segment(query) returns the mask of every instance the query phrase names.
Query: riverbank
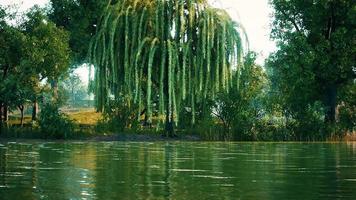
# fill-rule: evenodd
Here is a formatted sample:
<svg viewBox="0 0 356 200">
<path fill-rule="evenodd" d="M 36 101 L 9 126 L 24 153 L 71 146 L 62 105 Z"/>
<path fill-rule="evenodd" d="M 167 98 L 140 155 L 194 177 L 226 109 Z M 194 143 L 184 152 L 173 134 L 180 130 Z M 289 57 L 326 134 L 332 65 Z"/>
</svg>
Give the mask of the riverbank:
<svg viewBox="0 0 356 200">
<path fill-rule="evenodd" d="M 162 135 L 144 134 L 117 134 L 119 135 L 105 136 L 98 136 L 86 139 L 89 141 L 123 141 L 142 142 L 151 142 L 170 141 L 202 141 L 202 140 L 199 136 L 191 135 L 187 135 L 172 137 L 167 137 Z"/>
<path fill-rule="evenodd" d="M 356 133 L 352 133 L 354 134 L 348 134 L 345 136 L 345 140 L 348 141 L 356 141 Z"/>
<path fill-rule="evenodd" d="M 167 137 L 162 135 L 144 134 L 118 134 L 116 135 L 105 135 L 91 136 L 79 138 L 61 139 L 54 139 L 28 138 L 4 137 L 0 137 L 0 143 L 3 142 L 18 142 L 25 141 L 23 142 L 30 141 L 53 141 L 57 142 L 64 141 L 74 141 L 97 142 L 116 142 L 114 141 L 123 142 L 163 142 L 192 141 L 190 142 L 199 141 L 204 141 L 199 136 L 193 135 L 187 135 L 172 137 Z"/>
<path fill-rule="evenodd" d="M 64 111 L 73 122 L 74 126 L 73 132 L 65 134 L 54 135 L 50 133 L 43 133 L 36 123 L 32 123 L 30 117 L 26 116 L 24 125 L 21 127 L 19 119 L 15 116 L 11 116 L 10 120 L 7 125 L 0 134 L 0 140 L 50 140 L 58 141 L 62 140 L 77 141 L 129 141 L 138 142 L 183 141 L 246 141 L 242 139 L 234 139 L 233 134 L 227 134 L 220 129 L 208 129 L 196 128 L 191 129 L 177 130 L 176 137 L 166 137 L 162 131 L 157 131 L 151 128 L 143 127 L 137 130 L 129 128 L 124 131 L 119 133 L 107 130 L 105 123 L 98 127 L 98 124 L 103 117 L 101 113 L 96 113 L 94 109 L 71 110 L 67 110 Z M 255 137 L 250 138 L 248 141 L 284 142 L 316 142 L 320 141 L 322 142 L 329 141 L 333 142 L 344 141 L 356 141 L 356 133 L 349 133 L 342 136 L 332 136 L 328 138 L 313 137 L 303 140 L 293 136 L 285 137 L 286 135 L 279 132 L 269 132 L 267 129 L 265 136 Z"/>
<path fill-rule="evenodd" d="M 244 141 L 222 140 L 213 140 L 204 138 L 198 135 L 188 134 L 184 134 L 173 137 L 167 137 L 161 134 L 145 133 L 121 133 L 123 134 L 118 134 L 84 135 L 79 135 L 65 139 L 47 138 L 42 137 L 39 135 L 34 136 L 33 134 L 25 136 L 21 135 L 16 135 L 14 134 L 10 136 L 8 135 L 4 137 L 4 135 L 0 135 L 0 142 L 13 142 L 42 141 L 59 142 L 63 141 L 68 141 L 73 142 L 77 141 L 88 142 L 141 142 L 194 142 L 213 141 L 220 142 L 226 141 L 233 142 L 279 142 L 283 143 L 294 142 L 356 142 L 356 134 L 347 134 L 344 138 L 340 139 L 334 138 L 328 139 L 324 141 L 288 141 Z"/>
</svg>

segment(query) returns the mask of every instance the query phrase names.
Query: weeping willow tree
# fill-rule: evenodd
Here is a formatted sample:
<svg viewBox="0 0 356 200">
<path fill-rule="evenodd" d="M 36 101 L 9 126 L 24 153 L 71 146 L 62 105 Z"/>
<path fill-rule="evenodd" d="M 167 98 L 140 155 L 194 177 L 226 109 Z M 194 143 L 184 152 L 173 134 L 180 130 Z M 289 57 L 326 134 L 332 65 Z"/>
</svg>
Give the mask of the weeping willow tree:
<svg viewBox="0 0 356 200">
<path fill-rule="evenodd" d="M 160 116 L 165 116 L 166 128 L 171 130 L 174 123 L 179 124 L 179 112 L 183 107 L 188 108 L 192 116 L 190 123 L 194 124 L 196 120 L 196 104 L 210 98 L 214 98 L 218 91 L 227 90 L 233 87 L 232 74 L 238 72 L 243 51 L 242 44 L 241 26 L 232 20 L 226 11 L 209 6 L 206 0 L 122 0 L 120 1 L 110 1 L 100 20 L 96 34 L 92 40 L 89 53 L 90 61 L 95 69 L 94 83 L 95 87 L 96 104 L 99 111 L 103 111 L 110 98 L 120 98 L 124 95 L 131 103 L 139 106 L 139 113 L 145 108 L 148 123 L 152 121 L 153 110 L 157 110 Z"/>
</svg>

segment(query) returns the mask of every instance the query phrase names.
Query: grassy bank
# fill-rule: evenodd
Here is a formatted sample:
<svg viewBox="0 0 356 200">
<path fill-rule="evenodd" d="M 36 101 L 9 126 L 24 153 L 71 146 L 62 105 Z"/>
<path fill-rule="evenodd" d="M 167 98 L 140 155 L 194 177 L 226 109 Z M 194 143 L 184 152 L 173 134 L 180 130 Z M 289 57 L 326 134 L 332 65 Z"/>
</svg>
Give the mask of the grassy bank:
<svg viewBox="0 0 356 200">
<path fill-rule="evenodd" d="M 222 129 L 217 126 L 189 128 L 190 129 L 177 129 L 176 133 L 176 137 L 170 138 L 166 137 L 164 133 L 148 127 L 134 128 L 126 129 L 122 131 L 110 131 L 105 128 L 105 123 L 101 122 L 103 118 L 102 114 L 98 113 L 93 109 L 66 109 L 62 111 L 73 121 L 74 127 L 72 132 L 66 135 L 58 137 L 41 131 L 37 123 L 33 123 L 30 116 L 25 116 L 23 126 L 21 126 L 19 115 L 11 115 L 8 124 L 4 125 L 0 135 L 0 139 L 44 139 L 48 140 L 55 139 L 80 140 L 99 141 L 179 141 L 227 141 L 234 140 L 231 134 L 228 134 Z M 250 140 L 248 141 L 301 141 L 296 138 L 287 138 L 285 132 L 273 133 L 268 131 L 263 135 Z M 335 136 L 327 138 L 324 141 L 356 141 L 356 133 L 350 133 L 341 138 Z M 320 141 L 320 139 L 315 139 L 311 138 L 310 140 L 302 140 L 305 141 Z"/>
<path fill-rule="evenodd" d="M 136 130 L 128 129 L 119 133 L 116 133 L 104 130 L 99 130 L 98 124 L 103 118 L 102 114 L 97 112 L 93 109 L 63 109 L 62 112 L 65 113 L 74 124 L 74 131 L 62 138 L 53 137 L 47 133 L 42 132 L 37 123 L 31 121 L 31 116 L 27 115 L 24 118 L 24 122 L 22 126 L 20 117 L 17 113 L 10 115 L 8 123 L 3 125 L 0 136 L 0 139 L 4 140 L 21 139 L 37 139 L 56 140 L 60 139 L 75 140 L 102 141 L 196 141 L 201 140 L 199 136 L 194 134 L 188 134 L 180 132 L 176 137 L 169 138 L 164 136 L 163 132 L 157 131 L 150 129 L 144 129 Z"/>
</svg>

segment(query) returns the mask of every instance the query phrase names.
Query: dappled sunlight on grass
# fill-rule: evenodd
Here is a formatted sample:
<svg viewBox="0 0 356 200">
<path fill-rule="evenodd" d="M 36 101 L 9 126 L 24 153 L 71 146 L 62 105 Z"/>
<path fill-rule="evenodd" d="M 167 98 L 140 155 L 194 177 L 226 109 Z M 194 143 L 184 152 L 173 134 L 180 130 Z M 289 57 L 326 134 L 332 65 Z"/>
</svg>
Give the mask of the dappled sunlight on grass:
<svg viewBox="0 0 356 200">
<path fill-rule="evenodd" d="M 85 109 L 87 110 L 82 110 L 75 112 L 64 112 L 69 115 L 70 119 L 75 120 L 75 122 L 79 124 L 80 125 L 95 125 L 101 118 L 102 120 L 102 115 L 101 113 L 97 113 L 94 109 Z"/>
</svg>

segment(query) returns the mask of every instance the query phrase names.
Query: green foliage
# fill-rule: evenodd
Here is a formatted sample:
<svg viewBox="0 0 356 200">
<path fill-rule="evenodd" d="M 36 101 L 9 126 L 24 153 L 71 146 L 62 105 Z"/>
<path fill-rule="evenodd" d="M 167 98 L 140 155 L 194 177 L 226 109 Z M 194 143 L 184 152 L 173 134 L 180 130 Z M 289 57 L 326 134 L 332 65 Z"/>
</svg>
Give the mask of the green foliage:
<svg viewBox="0 0 356 200">
<path fill-rule="evenodd" d="M 61 139 L 65 139 L 71 135 L 74 131 L 75 126 L 73 121 L 69 119 L 70 118 L 66 115 L 60 112 L 59 109 L 58 105 L 50 104 L 46 104 L 42 107 L 38 122 L 40 129 L 42 133 L 46 133 L 47 137 L 52 138 Z"/>
<path fill-rule="evenodd" d="M 27 37 L 24 47 L 24 51 L 26 56 L 24 59 L 24 63 L 34 68 L 40 79 L 46 78 L 50 81 L 57 81 L 59 77 L 67 72 L 69 65 L 69 57 L 70 53 L 69 44 L 69 33 L 62 29 L 58 27 L 46 17 L 41 9 L 34 7 L 29 11 L 26 15 L 28 19 L 22 25 L 25 33 Z"/>
<path fill-rule="evenodd" d="M 131 103 L 127 96 L 123 96 L 116 100 L 110 100 L 103 114 L 103 120 L 99 122 L 97 126 L 97 130 L 101 132 L 121 133 L 127 129 L 128 128 L 133 128 L 133 129 L 138 126 L 137 121 L 137 112 L 138 114 L 137 108 L 139 108 L 135 105 L 130 105 Z"/>
<path fill-rule="evenodd" d="M 49 19 L 55 23 L 58 27 L 62 27 L 67 31 L 71 33 L 69 39 L 69 43 L 72 55 L 71 58 L 72 64 L 76 65 L 81 64 L 85 62 L 87 58 L 88 48 L 92 36 L 96 33 L 96 29 L 97 23 L 104 9 L 107 4 L 107 0 L 83 0 L 79 1 L 71 0 L 50 0 L 51 8 L 49 14 Z"/>
<path fill-rule="evenodd" d="M 295 139 L 298 140 L 320 140 L 325 138 L 325 135 L 323 135 L 324 129 L 324 117 L 325 110 L 324 112 L 324 107 L 321 102 L 316 102 L 312 105 L 308 105 L 306 109 L 307 110 L 301 111 L 296 115 L 292 115 L 290 121 L 287 125 L 291 126 L 291 132 L 294 132 Z"/>
<path fill-rule="evenodd" d="M 338 107 L 339 114 L 338 121 L 338 128 L 337 126 L 338 132 L 344 133 L 347 132 L 351 133 L 356 131 L 356 103 L 355 105 L 356 99 L 356 84 L 351 84 L 351 83 L 344 87 L 340 93 L 342 100 L 341 104 Z"/>
<path fill-rule="evenodd" d="M 272 54 L 268 60 L 266 65 L 271 83 L 271 93 L 274 97 L 274 103 L 279 105 L 277 109 L 290 121 L 295 121 L 291 127 L 298 137 L 307 137 L 306 134 L 319 134 L 323 132 L 325 137 L 327 133 L 333 133 L 333 126 L 337 126 L 337 111 L 338 105 L 347 105 L 348 109 L 352 109 L 353 105 L 342 103 L 347 100 L 341 93 L 344 89 L 354 85 L 355 73 L 353 69 L 354 65 L 355 45 L 355 19 L 355 6 L 353 1 L 302 1 L 294 0 L 290 1 L 278 0 L 273 0 L 271 3 L 275 10 L 271 36 L 277 41 L 279 50 Z M 321 119 L 312 113 L 317 113 L 324 112 L 323 118 L 325 123 L 321 123 Z M 349 131 L 353 131 L 349 123 Z"/>
<path fill-rule="evenodd" d="M 355 92 L 355 10 L 354 2 L 341 0 L 330 1 L 270 0 L 271 4 L 275 10 L 272 25 L 271 37 L 278 43 L 278 50 L 269 56 L 265 68 L 255 65 L 256 55 L 250 52 L 243 61 L 243 27 L 232 20 L 226 11 L 211 7 L 206 0 L 128 0 L 122 1 L 66 0 L 52 1 L 48 17 L 45 10 L 36 7 L 32 8 L 15 27 L 7 22 L 15 16 L 0 6 L 0 110 L 14 110 L 30 103 L 44 102 L 56 102 L 56 106 L 45 104 L 40 119 L 41 130 L 48 132 L 50 137 L 63 138 L 73 130 L 72 122 L 64 115 L 60 113 L 58 107 L 70 99 L 71 105 L 87 96 L 78 78 L 73 74 L 67 77 L 70 60 L 74 65 L 88 62 L 94 66 L 95 75 L 89 86 L 94 93 L 97 110 L 103 112 L 104 118 L 97 126 L 99 132 L 122 132 L 144 127 L 139 124 L 144 119 L 143 125 L 158 131 L 164 127 L 169 130 L 176 126 L 178 132 L 196 133 L 208 139 L 231 140 L 319 140 L 327 138 L 329 134 L 340 136 L 348 132 L 354 132 L 356 127 Z"/>
<path fill-rule="evenodd" d="M 4 22 L 5 24 L 4 20 L 6 16 L 6 12 L 4 8 L 0 5 L 0 21 L 2 26 Z"/>
<path fill-rule="evenodd" d="M 228 92 L 219 93 L 212 109 L 213 114 L 218 118 L 224 127 L 226 132 L 232 135 L 233 139 L 242 140 L 256 140 L 256 125 L 261 119 L 264 111 L 262 99 L 264 96 L 264 90 L 266 86 L 266 76 L 263 71 L 263 69 L 255 64 L 256 54 L 251 52 L 246 57 L 244 65 L 241 70 L 234 73 L 234 80 L 239 83 Z"/>
<path fill-rule="evenodd" d="M 102 112 L 109 102 L 110 96 L 118 97 L 122 94 L 127 94 L 128 99 L 139 106 L 140 112 L 146 109 L 148 124 L 151 120 L 153 111 L 157 107 L 161 115 L 166 115 L 165 122 L 179 124 L 181 106 L 188 106 L 191 111 L 191 125 L 196 123 L 196 106 L 213 97 L 220 91 L 228 91 L 232 86 L 232 68 L 240 68 L 242 49 L 240 33 L 241 27 L 238 23 L 234 22 L 224 10 L 213 8 L 205 0 L 180 0 L 168 1 L 164 0 L 146 1 L 130 0 L 128 1 L 119 1 L 107 5 L 98 25 L 97 31 L 91 42 L 89 51 L 90 61 L 94 66 L 96 71 L 94 80 L 97 109 Z M 158 102 L 154 102 L 157 96 Z"/>
<path fill-rule="evenodd" d="M 31 79 L 24 74 L 29 71 L 23 66 L 21 64 L 21 58 L 23 54 L 23 43 L 25 39 L 24 34 L 17 29 L 6 24 L 1 27 L 0 42 L 1 47 L 0 48 L 0 100 L 4 103 L 11 107 L 15 107 L 21 104 L 24 100 L 27 95 L 27 92 L 30 88 Z M 22 95 L 22 94 L 26 93 L 26 95 Z"/>
<path fill-rule="evenodd" d="M 68 33 L 62 29 L 55 26 L 45 15 L 44 10 L 34 7 L 25 15 L 17 26 L 9 25 L 6 20 L 1 19 L 0 34 L 0 90 L 0 107 L 4 107 L 14 109 L 30 102 L 36 102 L 43 94 L 47 86 L 43 84 L 43 80 L 47 79 L 47 82 L 54 82 L 67 72 L 69 58 Z M 5 18 L 12 15 L 1 10 Z"/>
<path fill-rule="evenodd" d="M 69 76 L 64 78 L 60 81 L 59 88 L 62 89 L 62 93 L 64 93 L 67 98 L 65 100 L 64 104 L 69 106 L 76 107 L 80 107 L 86 99 L 87 101 L 88 99 L 88 90 L 87 86 L 83 84 L 80 78 L 75 72 L 69 74 Z"/>
</svg>

